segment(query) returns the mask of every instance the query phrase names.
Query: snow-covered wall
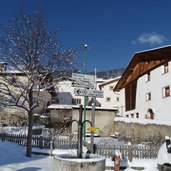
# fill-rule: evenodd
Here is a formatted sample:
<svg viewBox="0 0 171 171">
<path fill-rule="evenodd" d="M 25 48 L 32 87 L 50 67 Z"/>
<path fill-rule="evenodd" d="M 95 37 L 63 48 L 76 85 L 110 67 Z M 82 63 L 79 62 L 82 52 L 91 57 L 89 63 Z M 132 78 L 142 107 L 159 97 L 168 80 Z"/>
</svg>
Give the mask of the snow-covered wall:
<svg viewBox="0 0 171 171">
<path fill-rule="evenodd" d="M 117 132 L 123 137 L 131 138 L 141 142 L 147 142 L 147 141 L 151 142 L 155 140 L 156 141 L 158 141 L 158 143 L 163 141 L 166 135 L 170 137 L 171 135 L 171 122 L 163 122 L 155 120 L 145 119 L 139 120 L 141 119 L 132 118 L 116 117 L 114 120 L 113 132 Z"/>
</svg>

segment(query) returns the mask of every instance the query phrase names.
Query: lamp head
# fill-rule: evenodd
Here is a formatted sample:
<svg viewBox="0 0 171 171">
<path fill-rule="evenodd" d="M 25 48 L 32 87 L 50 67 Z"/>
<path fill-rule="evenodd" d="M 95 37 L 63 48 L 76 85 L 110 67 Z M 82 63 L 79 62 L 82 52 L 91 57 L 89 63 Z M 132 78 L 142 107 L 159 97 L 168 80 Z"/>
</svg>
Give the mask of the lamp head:
<svg viewBox="0 0 171 171">
<path fill-rule="evenodd" d="M 84 47 L 87 48 L 89 46 L 86 44 L 84 44 Z"/>
</svg>

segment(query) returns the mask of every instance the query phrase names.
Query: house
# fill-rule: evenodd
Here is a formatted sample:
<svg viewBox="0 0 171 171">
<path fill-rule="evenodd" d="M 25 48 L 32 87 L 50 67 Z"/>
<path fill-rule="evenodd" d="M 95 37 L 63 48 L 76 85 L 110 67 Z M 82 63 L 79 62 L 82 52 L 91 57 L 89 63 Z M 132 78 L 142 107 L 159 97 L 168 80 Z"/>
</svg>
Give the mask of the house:
<svg viewBox="0 0 171 171">
<path fill-rule="evenodd" d="M 75 96 L 74 92 L 74 88 L 75 88 L 72 84 L 73 81 L 69 80 L 71 79 L 62 79 L 59 81 L 57 80 L 55 87 L 54 86 L 56 93 L 54 97 L 53 96 L 52 104 L 67 105 L 77 105 L 82 104 L 83 106 L 84 102 L 84 97 L 82 96 Z"/>
<path fill-rule="evenodd" d="M 1 93 L 1 105 L 0 122 L 7 124 L 21 124 L 21 119 L 26 120 L 27 116 L 28 118 L 27 112 L 24 107 L 28 105 L 29 101 L 27 96 L 25 92 L 27 92 L 27 89 L 29 89 L 28 84 L 28 77 L 26 73 L 19 70 L 17 70 L 11 67 L 5 62 L 0 62 L 0 73 Z M 38 101 L 39 105 L 33 109 L 34 116 L 38 114 L 42 114 L 46 112 L 46 108 L 47 104 L 51 102 L 51 97 L 50 93 L 46 90 L 40 89 L 38 94 L 37 91 L 37 86 L 33 86 L 33 96 L 35 97 L 39 96 Z M 18 102 L 18 106 L 16 105 Z M 5 102 L 4 104 L 2 103 Z"/>
<path fill-rule="evenodd" d="M 100 89 L 104 91 L 104 98 L 96 98 L 95 117 L 95 126 L 96 128 L 97 126 L 100 131 L 100 135 L 109 135 L 112 131 L 113 124 L 113 120 L 115 117 L 117 113 L 117 109 L 118 104 L 114 104 L 112 100 L 113 99 L 117 99 L 118 95 L 117 93 L 113 93 L 113 89 L 117 82 L 119 78 L 115 78 L 117 79 L 113 79 L 107 80 L 97 79 L 96 88 L 98 90 Z M 54 120 L 60 119 L 64 116 L 70 118 L 71 114 L 72 116 L 72 120 L 78 120 L 79 105 L 82 104 L 84 107 L 84 96 L 76 96 L 74 93 L 74 88 L 71 80 L 62 80 L 58 82 L 57 83 L 55 87 L 57 94 L 56 98 L 58 98 L 58 100 L 53 100 L 57 102 L 47 106 L 50 111 L 50 118 L 53 122 L 57 122 Z M 92 99 L 91 97 L 87 97 L 86 106 L 86 120 L 92 120 Z M 72 130 L 70 131 L 74 132 L 78 130 L 78 125 L 74 124 L 72 124 Z M 90 127 L 89 123 L 86 123 L 86 128 Z M 106 102 L 107 97 L 111 99 L 107 101 Z"/>
<path fill-rule="evenodd" d="M 117 92 L 114 93 L 113 90 L 114 87 L 118 81 L 120 77 L 116 77 L 118 78 L 114 78 L 106 80 L 99 78 L 97 78 L 96 85 L 96 89 L 98 90 L 102 90 L 104 93 L 104 97 L 102 98 L 96 98 L 96 105 L 97 107 L 110 108 L 115 108 L 119 106 L 119 93 Z M 58 82 L 57 83 L 55 87 L 56 92 L 56 96 L 57 100 L 54 100 L 56 105 L 57 104 L 77 105 L 81 104 L 84 105 L 84 96 L 76 96 L 74 93 L 74 89 L 77 88 L 73 86 L 72 83 L 74 81 L 67 79 L 65 79 Z M 92 106 L 92 97 L 88 97 L 87 96 L 86 101 L 87 106 Z M 82 87 L 81 89 L 83 89 Z"/>
<path fill-rule="evenodd" d="M 120 91 L 120 102 L 119 115 L 128 117 L 144 119 L 149 119 L 164 120 L 171 121 L 171 116 L 170 118 L 171 110 L 170 106 L 171 102 L 171 95 L 170 91 L 171 83 L 171 46 L 160 47 L 155 49 L 135 53 L 131 60 L 114 89 L 114 93 Z"/>
<path fill-rule="evenodd" d="M 119 77 L 113 78 L 106 81 L 100 84 L 99 85 L 99 89 L 103 91 L 104 93 L 104 98 L 98 100 L 101 102 L 103 108 L 104 107 L 111 107 L 109 108 L 115 107 L 115 108 L 119 107 L 120 103 L 119 105 L 119 92 L 113 92 L 113 90 L 117 83 L 120 78 L 120 75 Z"/>
</svg>

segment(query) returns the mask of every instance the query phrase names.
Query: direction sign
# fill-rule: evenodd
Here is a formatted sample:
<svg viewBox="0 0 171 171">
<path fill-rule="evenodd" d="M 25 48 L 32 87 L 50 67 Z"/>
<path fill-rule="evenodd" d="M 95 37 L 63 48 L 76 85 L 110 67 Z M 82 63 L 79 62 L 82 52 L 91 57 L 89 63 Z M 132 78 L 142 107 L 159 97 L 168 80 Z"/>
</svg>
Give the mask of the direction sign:
<svg viewBox="0 0 171 171">
<path fill-rule="evenodd" d="M 83 96 L 94 97 L 103 98 L 103 91 L 91 89 L 85 89 L 75 88 L 74 90 L 74 94 L 77 96 Z"/>
<path fill-rule="evenodd" d="M 79 80 L 79 81 L 83 81 L 94 82 L 94 75 L 89 75 L 76 73 L 72 73 L 72 79 Z"/>
<path fill-rule="evenodd" d="M 95 127 L 90 127 L 88 128 L 87 129 L 87 130 L 92 132 L 96 132 L 97 128 Z"/>
<path fill-rule="evenodd" d="M 77 87 L 88 88 L 94 88 L 94 84 L 92 82 L 82 81 L 73 81 L 72 84 L 73 87 Z"/>
<path fill-rule="evenodd" d="M 86 89 L 74 88 L 74 94 L 77 96 L 86 96 Z"/>
</svg>

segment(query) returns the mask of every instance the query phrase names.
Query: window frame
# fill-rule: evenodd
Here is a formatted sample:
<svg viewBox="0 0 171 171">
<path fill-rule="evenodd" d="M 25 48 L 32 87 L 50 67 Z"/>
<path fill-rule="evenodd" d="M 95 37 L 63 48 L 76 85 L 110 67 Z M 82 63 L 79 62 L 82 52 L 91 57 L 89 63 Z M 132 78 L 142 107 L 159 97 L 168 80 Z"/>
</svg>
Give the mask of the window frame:
<svg viewBox="0 0 171 171">
<path fill-rule="evenodd" d="M 170 95 L 170 85 L 163 87 L 162 90 L 162 96 L 163 98 L 170 97 L 171 93 Z"/>
<path fill-rule="evenodd" d="M 109 90 L 112 91 L 113 91 L 114 87 L 115 86 L 109 86 Z"/>
<path fill-rule="evenodd" d="M 81 104 L 81 98 L 76 98 L 74 99 L 76 104 Z"/>
<path fill-rule="evenodd" d="M 146 82 L 152 81 L 151 80 L 151 72 L 150 72 L 146 74 Z"/>
<path fill-rule="evenodd" d="M 110 97 L 106 97 L 106 102 L 110 102 L 111 100 L 111 98 Z"/>
<path fill-rule="evenodd" d="M 151 92 L 147 92 L 146 95 L 146 101 L 151 101 L 152 97 L 151 96 Z"/>
<path fill-rule="evenodd" d="M 169 63 L 168 62 L 164 64 L 163 67 L 163 74 L 165 74 L 169 72 Z"/>
</svg>

